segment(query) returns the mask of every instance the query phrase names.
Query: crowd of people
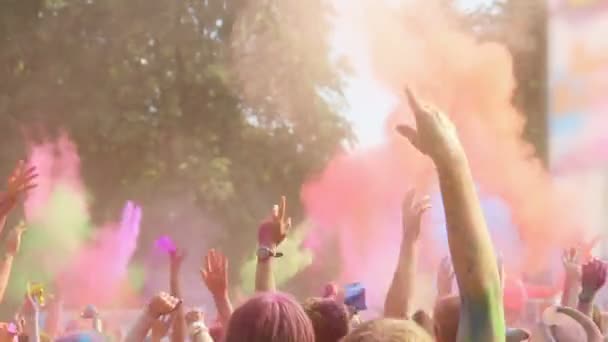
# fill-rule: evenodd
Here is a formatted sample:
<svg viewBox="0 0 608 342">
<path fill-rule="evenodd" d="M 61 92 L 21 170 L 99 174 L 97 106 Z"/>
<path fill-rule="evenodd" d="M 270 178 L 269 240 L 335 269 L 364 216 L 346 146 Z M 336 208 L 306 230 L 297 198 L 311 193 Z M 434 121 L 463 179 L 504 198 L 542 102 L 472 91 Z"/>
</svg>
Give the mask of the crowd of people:
<svg viewBox="0 0 608 342">
<path fill-rule="evenodd" d="M 606 331 L 601 310 L 593 304 L 595 297 L 606 281 L 607 267 L 602 261 L 588 257 L 580 258 L 581 253 L 573 249 L 564 254 L 565 275 L 560 303 L 548 306 L 536 321 L 530 322 L 523 313 L 521 306 L 512 307 L 504 301 L 505 276 L 492 244 L 465 152 L 459 140 L 456 128 L 447 116 L 436 108 L 421 101 L 407 88 L 405 96 L 415 117 L 416 127 L 402 126 L 395 127 L 417 150 L 431 159 L 435 166 L 444 206 L 450 256 L 440 264 L 437 280 L 438 295 L 431 313 L 413 307 L 421 219 L 430 206 L 429 198 L 409 190 L 403 204 L 403 231 L 396 269 L 386 296 L 383 316 L 363 322 L 358 312 L 361 308 L 349 299 L 342 288 L 329 283 L 317 297 L 297 300 L 288 294 L 277 291 L 273 274 L 273 264 L 281 262 L 279 248 L 291 226 L 284 196 L 272 212 L 271 218 L 260 225 L 258 232 L 257 268 L 255 278 L 256 294 L 234 309 L 229 296 L 228 261 L 223 254 L 215 250 L 208 251 L 200 270 L 202 280 L 213 297 L 218 317 L 211 320 L 198 310 L 187 311 L 181 299 L 179 275 L 184 253 L 178 249 L 170 254 L 170 289 L 151 298 L 129 330 L 124 332 L 104 325 L 104 318 L 92 307 L 85 308 L 81 316 L 91 321 L 90 327 L 61 326 L 61 295 L 48 299 L 43 308 L 40 298 L 31 288 L 26 291 L 24 303 L 13 321 L 0 324 L 0 342 L 22 340 L 37 342 L 45 340 L 70 341 L 113 340 L 139 342 L 146 340 L 252 342 L 316 342 L 481 341 L 603 341 Z M 9 179 L 8 187 L 0 203 L 0 228 L 4 226 L 7 216 L 29 190 L 35 187 L 36 169 L 21 162 Z M 11 271 L 13 260 L 19 251 L 23 227 L 18 227 L 7 233 L 0 259 L 0 306 L 3 301 Z M 47 312 L 43 325 L 40 321 L 41 309 Z M 457 292 L 452 290 L 454 280 L 457 285 Z"/>
</svg>

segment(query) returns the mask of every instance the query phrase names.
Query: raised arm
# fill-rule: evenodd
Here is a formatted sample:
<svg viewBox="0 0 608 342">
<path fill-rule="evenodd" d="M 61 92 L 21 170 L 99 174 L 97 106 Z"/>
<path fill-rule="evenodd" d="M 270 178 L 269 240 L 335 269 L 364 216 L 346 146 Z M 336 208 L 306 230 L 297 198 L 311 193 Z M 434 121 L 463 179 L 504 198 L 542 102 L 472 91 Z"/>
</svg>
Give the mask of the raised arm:
<svg viewBox="0 0 608 342">
<path fill-rule="evenodd" d="M 182 298 L 180 279 L 180 273 L 184 258 L 186 253 L 182 250 L 176 250 L 170 253 L 170 285 L 171 295 L 177 298 Z M 180 342 L 185 341 L 186 333 L 185 314 L 183 306 L 179 306 L 173 316 L 172 322 L 173 324 L 173 328 L 171 332 L 171 342 Z"/>
<path fill-rule="evenodd" d="M 412 190 L 407 193 L 403 204 L 402 219 L 403 232 L 399 257 L 393 279 L 387 294 L 384 307 L 384 316 L 388 318 L 409 319 L 411 312 L 412 301 L 414 294 L 414 285 L 418 255 L 418 245 L 421 223 L 421 218 L 424 212 L 430 208 L 430 201 L 428 196 L 418 201 L 414 201 L 415 191 Z"/>
<path fill-rule="evenodd" d="M 52 339 L 58 338 L 60 331 L 60 323 L 62 318 L 63 308 L 63 299 L 62 294 L 60 289 L 56 287 L 54 295 L 50 298 L 49 303 L 47 309 L 47 313 L 45 321 L 45 326 L 44 330 L 48 336 Z"/>
<path fill-rule="evenodd" d="M 4 194 L 0 195 L 0 233 L 3 229 L 9 213 L 25 195 L 28 191 L 36 187 L 35 180 L 37 176 L 35 167 L 29 167 L 21 160 L 9 178 L 7 184 L 7 190 Z M 13 230 L 9 235 L 6 244 L 5 251 L 0 253 L 0 303 L 4 302 L 3 301 L 12 268 L 13 260 L 18 250 L 23 229 L 16 232 Z"/>
<path fill-rule="evenodd" d="M 291 225 L 291 219 L 286 216 L 286 198 L 283 196 L 279 205 L 274 207 L 271 219 L 261 224 L 258 231 L 258 241 L 257 262 L 255 284 L 255 288 L 257 292 L 270 291 L 275 291 L 276 287 L 272 269 L 273 258 L 281 256 L 276 250 L 280 243 L 284 240 Z"/>
<path fill-rule="evenodd" d="M 577 308 L 580 312 L 589 317 L 592 317 L 593 305 L 594 300 L 597 293 L 606 283 L 607 269 L 606 264 L 600 260 L 595 259 L 582 266 L 582 289 L 579 295 Z"/>
<path fill-rule="evenodd" d="M 221 252 L 211 249 L 204 258 L 203 265 L 200 271 L 203 280 L 206 286 L 212 295 L 220 321 L 223 327 L 226 327 L 233 310 L 228 293 L 228 262 L 226 257 Z"/>
<path fill-rule="evenodd" d="M 189 335 L 191 342 L 214 342 L 205 323 L 204 317 L 203 313 L 197 310 L 193 310 L 186 314 L 186 320 L 188 327 Z"/>
<path fill-rule="evenodd" d="M 143 309 L 138 319 L 136 320 L 125 338 L 124 342 L 140 342 L 144 341 L 154 322 L 163 316 L 171 314 L 174 311 L 180 306 L 181 300 L 166 293 L 162 292 L 152 298 L 148 305 Z"/>
<path fill-rule="evenodd" d="M 151 328 L 151 335 L 150 342 L 159 342 L 164 339 L 167 335 L 176 317 L 176 312 L 159 318 L 152 323 Z"/>
<path fill-rule="evenodd" d="M 582 326 L 586 333 L 588 342 L 601 342 L 603 339 L 602 335 L 599 329 L 596 325 L 591 319 L 591 318 L 572 308 L 566 307 L 557 307 L 557 312 L 564 314 L 570 317 L 576 321 Z"/>
<path fill-rule="evenodd" d="M 445 212 L 449 247 L 461 298 L 461 311 L 458 337 L 458 341 L 505 341 L 505 327 L 501 285 L 495 255 L 465 153 L 459 140 L 455 127 L 445 114 L 427 105 L 421 104 L 411 91 L 406 90 L 409 104 L 415 116 L 417 129 L 407 126 L 397 126 L 398 131 L 403 135 L 421 152 L 429 156 L 433 161 L 437 169 Z"/>
<path fill-rule="evenodd" d="M 573 248 L 564 251 L 562 257 L 562 262 L 565 272 L 562 292 L 561 303 L 562 306 L 575 307 L 577 302 L 577 296 L 579 292 L 581 280 L 581 267 L 577 250 Z"/>
<path fill-rule="evenodd" d="M 25 331 L 29 342 L 40 342 L 40 307 L 39 303 L 37 303 L 35 298 L 31 295 L 29 289 L 26 295 L 22 311 L 25 319 Z"/>
<path fill-rule="evenodd" d="M 12 268 L 13 261 L 20 249 L 21 239 L 22 235 L 26 228 L 25 223 L 20 223 L 17 227 L 13 228 L 9 233 L 5 243 L 3 255 L 0 258 L 0 303 L 2 303 L 9 281 Z"/>
</svg>

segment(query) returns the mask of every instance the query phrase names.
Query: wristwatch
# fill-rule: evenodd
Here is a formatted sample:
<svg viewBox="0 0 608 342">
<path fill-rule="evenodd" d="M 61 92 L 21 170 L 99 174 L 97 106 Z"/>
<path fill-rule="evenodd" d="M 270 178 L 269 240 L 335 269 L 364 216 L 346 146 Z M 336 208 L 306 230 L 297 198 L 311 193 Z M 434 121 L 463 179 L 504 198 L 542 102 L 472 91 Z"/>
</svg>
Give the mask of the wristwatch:
<svg viewBox="0 0 608 342">
<path fill-rule="evenodd" d="M 259 260 L 264 261 L 269 259 L 272 257 L 282 257 L 283 253 L 273 251 L 271 248 L 264 246 L 260 246 L 258 249 L 256 254 Z"/>
</svg>

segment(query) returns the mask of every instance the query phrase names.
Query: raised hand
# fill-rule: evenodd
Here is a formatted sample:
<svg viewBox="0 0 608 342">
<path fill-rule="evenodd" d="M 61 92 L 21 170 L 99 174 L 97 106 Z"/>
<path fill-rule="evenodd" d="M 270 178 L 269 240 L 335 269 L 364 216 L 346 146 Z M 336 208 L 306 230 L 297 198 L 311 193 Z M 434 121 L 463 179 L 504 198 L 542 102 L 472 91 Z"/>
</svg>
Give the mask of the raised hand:
<svg viewBox="0 0 608 342">
<path fill-rule="evenodd" d="M 148 305 L 148 312 L 152 317 L 156 319 L 160 317 L 171 313 L 176 310 L 181 303 L 181 300 L 164 292 L 160 292 L 151 299 Z"/>
<path fill-rule="evenodd" d="M 28 191 L 36 187 L 35 180 L 37 176 L 35 167 L 27 167 L 24 161 L 19 161 L 12 173 L 7 182 L 7 191 L 0 195 L 0 231 L 3 230 L 6 218 L 10 211 L 13 210 L 19 201 Z"/>
<path fill-rule="evenodd" d="M 418 240 L 420 233 L 422 215 L 429 209 L 431 208 L 430 201 L 430 197 L 426 196 L 419 200 L 415 201 L 414 200 L 416 193 L 412 188 L 406 195 L 403 205 L 403 214 L 402 221 L 404 232 L 404 240 L 410 242 L 414 242 Z"/>
<path fill-rule="evenodd" d="M 38 175 L 36 173 L 36 168 L 27 166 L 24 161 L 19 161 L 9 178 L 7 182 L 7 190 L 2 199 L 2 203 L 9 203 L 8 210 L 13 208 L 21 197 L 30 190 L 36 187 L 35 180 Z"/>
<path fill-rule="evenodd" d="M 441 262 L 439 268 L 437 276 L 437 280 L 438 298 L 449 296 L 452 292 L 453 281 L 455 276 L 453 268 L 449 257 L 444 257 Z"/>
<path fill-rule="evenodd" d="M 291 218 L 287 217 L 286 212 L 286 197 L 282 195 L 280 204 L 273 207 L 272 215 L 270 220 L 263 223 L 261 225 L 258 232 L 258 242 L 261 246 L 265 246 L 271 248 L 276 248 L 286 237 L 287 233 L 291 227 Z"/>
<path fill-rule="evenodd" d="M 564 250 L 562 257 L 562 262 L 567 278 L 571 280 L 577 281 L 581 279 L 581 268 L 580 261 L 577 249 L 572 248 L 568 250 Z"/>
<path fill-rule="evenodd" d="M 589 298 L 593 298 L 598 291 L 604 286 L 606 282 L 607 268 L 606 264 L 600 260 L 595 259 L 582 266 L 582 286 L 581 299 Z"/>
<path fill-rule="evenodd" d="M 401 125 L 396 128 L 398 132 L 409 140 L 412 145 L 422 153 L 432 158 L 435 163 L 441 162 L 456 156 L 463 151 L 454 125 L 443 112 L 427 104 L 421 103 L 412 91 L 406 87 L 405 92 L 410 108 L 414 115 L 416 123 L 416 129 L 407 125 Z"/>
<path fill-rule="evenodd" d="M 227 295 L 228 287 L 228 262 L 226 257 L 221 252 L 211 249 L 204 258 L 203 265 L 200 271 L 201 276 L 205 284 L 213 296 L 218 298 Z"/>
</svg>

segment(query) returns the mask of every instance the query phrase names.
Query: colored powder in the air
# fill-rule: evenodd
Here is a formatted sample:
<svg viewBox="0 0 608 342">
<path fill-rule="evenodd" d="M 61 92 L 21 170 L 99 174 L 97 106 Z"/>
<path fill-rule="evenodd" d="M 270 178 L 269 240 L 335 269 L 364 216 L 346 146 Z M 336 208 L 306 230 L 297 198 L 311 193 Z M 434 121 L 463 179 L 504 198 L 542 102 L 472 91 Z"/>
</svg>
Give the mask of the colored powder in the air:
<svg viewBox="0 0 608 342">
<path fill-rule="evenodd" d="M 312 264 L 313 258 L 312 252 L 302 244 L 309 226 L 309 223 L 303 223 L 294 228 L 293 230 L 276 250 L 284 254 L 273 265 L 273 273 L 276 285 L 280 286 L 284 284 L 296 275 L 303 269 Z M 242 266 L 240 270 L 240 289 L 249 294 L 254 293 L 255 283 L 255 275 L 257 263 L 257 258 L 254 253 Z"/>
<path fill-rule="evenodd" d="M 169 236 L 161 236 L 155 241 L 155 245 L 157 249 L 166 253 L 171 253 L 176 252 L 177 248 L 172 240 Z"/>
<path fill-rule="evenodd" d="M 598 170 L 608 164 L 608 139 L 605 134 L 604 129 L 608 123 L 608 118 L 602 115 L 586 117 L 586 123 L 574 136 L 569 139 L 564 138 L 565 141 L 561 147 L 562 151 L 555 151 L 560 153 L 555 153 L 554 159 L 552 163 L 552 170 L 558 174 L 567 174 L 577 170 L 585 170 L 594 169 Z"/>
<path fill-rule="evenodd" d="M 100 229 L 96 229 L 91 222 L 87 202 L 87 198 L 80 174 L 80 162 L 76 147 L 64 134 L 57 141 L 30 145 L 29 163 L 37 168 L 38 176 L 37 180 L 38 187 L 31 191 L 26 200 L 25 207 L 28 229 L 23 238 L 21 251 L 16 261 L 9 289 L 9 297 L 21 300 L 28 281 L 43 283 L 48 288 L 60 286 L 67 303 L 81 305 L 102 303 L 109 300 L 117 285 L 127 277 L 127 266 L 136 247 L 141 217 L 141 208 L 129 202 L 124 210 L 120 224 L 110 224 Z"/>
<path fill-rule="evenodd" d="M 71 291 L 68 300 L 72 303 L 84 304 L 107 305 L 119 294 L 121 284 L 128 278 L 128 266 L 137 244 L 142 214 L 141 208 L 132 202 L 127 202 L 123 210 L 122 217 L 120 223 L 109 224 L 96 232 L 96 236 L 91 241 L 86 243 L 76 255 L 72 262 L 60 276 L 60 284 L 64 289 L 69 288 L 79 289 L 76 291 Z"/>
<path fill-rule="evenodd" d="M 73 145 L 65 136 L 55 142 L 30 146 L 29 163 L 37 167 L 39 176 L 36 181 L 39 186 L 30 192 L 25 203 L 25 210 L 29 229 L 24 233 L 20 254 L 16 259 L 9 289 L 9 297 L 22 299 L 28 281 L 48 284 L 53 283 L 57 274 L 70 263 L 84 241 L 90 237 L 91 231 L 88 210 L 79 174 L 79 158 Z"/>
<path fill-rule="evenodd" d="M 448 114 L 457 127 L 475 179 L 482 193 L 501 199 L 509 209 L 512 224 L 503 229 L 514 229 L 522 244 L 526 270 L 538 270 L 546 266 L 554 250 L 570 244 L 580 230 L 575 198 L 556 190 L 549 175 L 532 153 L 532 147 L 521 138 L 525 119 L 513 106 L 512 99 L 515 84 L 511 56 L 506 48 L 496 43 L 480 43 L 459 29 L 458 23 L 443 10 L 438 1 L 407 1 L 400 7 L 389 6 L 383 1 L 365 0 L 350 4 L 342 13 L 341 25 L 348 25 L 346 43 L 365 48 L 374 79 L 398 98 L 406 85 L 412 87 L 424 101 L 434 104 Z M 338 238 L 343 266 L 341 277 L 344 281 L 361 280 L 377 297 L 369 301 L 382 300 L 396 263 L 401 232 L 401 202 L 406 191 L 414 186 L 423 194 L 428 194 L 436 180 L 436 173 L 429 159 L 420 155 L 406 140 L 395 133 L 394 126 L 398 123 L 414 123 L 410 111 L 403 102 L 393 113 L 386 113 L 386 143 L 371 149 L 336 156 L 326 169 L 303 187 L 302 196 L 308 215 L 315 227 L 311 232 L 316 240 L 326 241 L 332 236 Z M 437 265 L 441 251 L 429 236 L 429 231 L 446 227 L 432 225 L 423 227 L 423 259 L 429 259 Z M 369 120 L 382 120 L 378 113 L 370 113 Z M 490 217 L 488 227 L 494 225 Z"/>
<path fill-rule="evenodd" d="M 144 289 L 145 279 L 145 272 L 144 267 L 136 263 L 131 263 L 129 267 L 127 276 L 129 287 L 136 292 L 140 292 Z"/>
</svg>

